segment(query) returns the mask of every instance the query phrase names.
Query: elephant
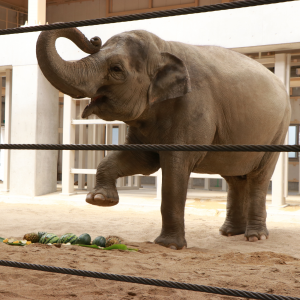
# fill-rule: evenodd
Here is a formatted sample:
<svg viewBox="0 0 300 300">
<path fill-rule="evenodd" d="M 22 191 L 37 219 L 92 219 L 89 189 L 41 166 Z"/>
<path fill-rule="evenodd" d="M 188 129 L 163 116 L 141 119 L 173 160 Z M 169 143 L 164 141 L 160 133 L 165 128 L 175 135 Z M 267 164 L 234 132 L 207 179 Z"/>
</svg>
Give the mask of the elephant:
<svg viewBox="0 0 300 300">
<path fill-rule="evenodd" d="M 94 37 L 89 40 L 76 28 L 43 31 L 38 38 L 36 48 L 37 59 L 41 70 L 50 83 L 60 91 L 74 98 L 88 97 L 92 99 L 81 114 L 83 119 L 93 114 L 107 121 L 119 120 L 124 122 L 129 126 L 125 144 L 205 144 L 209 145 L 238 144 L 283 144 L 289 126 L 291 112 L 289 98 L 285 87 L 279 78 L 264 66 L 245 55 L 219 46 L 201 46 L 172 41 L 165 41 L 153 33 L 143 30 L 135 30 L 121 33 L 111 37 L 103 45 L 100 37 Z M 86 195 L 86 202 L 99 206 L 112 206 L 118 204 L 119 200 L 116 184 L 116 178 L 138 174 L 149 175 L 162 168 L 162 197 L 161 204 L 162 226 L 161 232 L 154 242 L 163 246 L 179 250 L 187 247 L 185 236 L 184 213 L 189 178 L 191 172 L 199 173 L 220 174 L 228 183 L 227 203 L 225 223 L 219 229 L 221 235 L 228 236 L 244 234 L 246 240 L 252 242 L 269 238 L 269 233 L 266 226 L 266 195 L 270 180 L 280 153 L 262 152 L 148 151 L 115 151 L 102 160 L 97 168 L 95 188 Z M 80 60 L 71 62 L 63 60 L 56 51 L 55 42 L 58 37 L 68 38 L 89 55 Z"/>
</svg>

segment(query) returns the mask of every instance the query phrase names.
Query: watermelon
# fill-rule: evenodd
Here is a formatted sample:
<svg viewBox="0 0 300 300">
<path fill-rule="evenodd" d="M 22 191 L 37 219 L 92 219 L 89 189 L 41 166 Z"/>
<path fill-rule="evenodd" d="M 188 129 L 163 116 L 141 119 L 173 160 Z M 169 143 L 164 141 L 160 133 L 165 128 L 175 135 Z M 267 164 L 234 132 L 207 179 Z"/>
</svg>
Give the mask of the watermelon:
<svg viewBox="0 0 300 300">
<path fill-rule="evenodd" d="M 87 233 L 83 233 L 85 234 L 82 234 L 79 236 L 77 241 L 76 242 L 77 244 L 90 245 L 91 243 L 91 236 Z"/>
<path fill-rule="evenodd" d="M 66 244 L 68 243 L 75 244 L 77 243 L 77 239 L 78 239 L 76 235 L 72 233 L 67 233 L 63 235 L 62 235 L 59 240 L 58 243 Z"/>
<path fill-rule="evenodd" d="M 58 236 L 52 233 L 46 233 L 40 238 L 39 243 L 44 244 L 45 244 L 52 243 L 50 244 L 57 243 L 59 239 L 59 237 Z"/>
<path fill-rule="evenodd" d="M 96 237 L 93 241 L 92 244 L 95 245 L 102 247 L 105 247 L 106 243 L 106 241 L 105 237 L 101 236 Z"/>
<path fill-rule="evenodd" d="M 45 234 L 48 232 L 38 232 L 38 235 L 39 239 Z"/>
</svg>

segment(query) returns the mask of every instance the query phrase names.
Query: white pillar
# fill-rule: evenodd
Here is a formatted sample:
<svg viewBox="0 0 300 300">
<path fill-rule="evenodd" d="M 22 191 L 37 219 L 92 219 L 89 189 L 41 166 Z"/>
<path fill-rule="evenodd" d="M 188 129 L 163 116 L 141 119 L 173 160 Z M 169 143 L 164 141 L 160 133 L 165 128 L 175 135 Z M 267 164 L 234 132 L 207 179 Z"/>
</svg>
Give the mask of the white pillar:
<svg viewBox="0 0 300 300">
<path fill-rule="evenodd" d="M 44 76 L 37 65 L 14 66 L 12 75 L 13 80 L 12 93 L 13 104 L 11 108 L 11 143 L 22 144 L 53 144 L 57 143 L 58 137 L 58 113 L 59 97 L 58 90 L 54 88 Z M 11 150 L 10 169 L 10 192 L 16 194 L 28 196 L 36 196 L 54 192 L 57 190 L 57 158 L 58 154 L 57 150 Z"/>
<path fill-rule="evenodd" d="M 87 165 L 88 169 L 93 169 L 97 168 L 97 165 L 95 159 L 95 152 L 94 150 L 91 150 L 87 151 Z M 88 127 L 88 144 L 95 144 L 96 138 L 96 125 L 92 124 L 89 124 Z M 94 175 L 88 174 L 87 177 L 87 189 L 88 191 L 92 191 L 94 189 L 96 182 L 96 176 Z M 91 119 L 96 119 L 96 115 L 92 115 L 88 118 Z"/>
<path fill-rule="evenodd" d="M 272 206 L 282 206 L 286 204 L 286 199 L 288 192 L 288 153 L 282 152 L 279 156 L 274 172 L 272 179 Z M 290 66 L 291 54 L 275 54 L 275 73 L 282 81 L 286 87 L 287 92 L 289 95 L 290 81 Z M 287 144 L 288 138 L 287 135 L 283 144 Z"/>
<path fill-rule="evenodd" d="M 85 124 L 83 125 L 79 125 L 79 144 L 86 144 L 86 126 Z M 85 169 L 86 167 L 86 160 L 85 162 L 86 155 L 86 151 L 79 151 L 78 162 L 78 168 L 81 169 Z M 85 179 L 86 175 L 84 174 L 78 174 L 78 189 L 84 189 L 86 180 Z M 80 103 L 80 113 L 82 112 L 88 103 L 87 102 L 89 101 L 81 100 Z"/>
<path fill-rule="evenodd" d="M 73 118 L 75 120 L 76 108 L 76 102 L 69 96 L 65 94 L 64 97 L 64 104 L 63 127 L 63 144 L 75 144 L 75 125 L 71 124 Z M 74 194 L 74 175 L 71 171 L 71 168 L 74 168 L 75 160 L 75 150 L 63 150 L 62 155 L 62 194 L 69 195 Z"/>
<path fill-rule="evenodd" d="M 34 26 L 35 25 L 42 25 L 46 24 L 46 0 L 28 0 L 28 25 Z"/>
<path fill-rule="evenodd" d="M 156 183 L 157 195 L 155 199 L 157 200 L 161 200 L 162 184 L 162 172 L 161 167 L 157 172 Z"/>
<path fill-rule="evenodd" d="M 209 190 L 210 188 L 210 179 L 209 178 L 205 178 L 204 181 L 204 190 Z"/>
<path fill-rule="evenodd" d="M 6 70 L 6 80 L 5 101 L 5 136 L 4 143 L 11 143 L 11 114 L 12 92 L 12 71 L 13 70 L 10 69 Z M 4 166 L 3 191 L 9 191 L 10 185 L 10 150 L 3 150 L 2 153 L 4 153 Z"/>
<path fill-rule="evenodd" d="M 227 191 L 227 184 L 226 180 L 222 178 L 222 191 Z"/>
</svg>

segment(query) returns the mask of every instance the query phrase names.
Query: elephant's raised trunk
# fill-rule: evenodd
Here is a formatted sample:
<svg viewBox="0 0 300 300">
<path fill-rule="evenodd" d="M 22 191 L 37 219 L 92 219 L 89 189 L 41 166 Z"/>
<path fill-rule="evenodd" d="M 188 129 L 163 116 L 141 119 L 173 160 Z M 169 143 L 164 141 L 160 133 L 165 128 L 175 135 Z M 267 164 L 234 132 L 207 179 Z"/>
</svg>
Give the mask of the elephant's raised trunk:
<svg viewBox="0 0 300 300">
<path fill-rule="evenodd" d="M 38 39 L 36 47 L 36 51 L 38 63 L 43 73 L 53 86 L 58 89 L 58 90 L 75 98 L 90 97 L 95 93 L 95 87 L 89 84 L 89 78 L 91 78 L 91 73 L 97 68 L 95 59 L 91 59 L 89 56 L 75 62 L 69 62 L 62 59 L 56 51 L 55 44 L 57 38 L 62 37 L 68 38 L 72 41 L 83 51 L 90 54 L 97 53 L 101 47 L 101 40 L 97 37 L 92 38 L 91 41 L 87 40 L 85 36 L 76 28 L 67 28 L 69 29 L 64 29 L 45 31 L 41 33 Z"/>
</svg>

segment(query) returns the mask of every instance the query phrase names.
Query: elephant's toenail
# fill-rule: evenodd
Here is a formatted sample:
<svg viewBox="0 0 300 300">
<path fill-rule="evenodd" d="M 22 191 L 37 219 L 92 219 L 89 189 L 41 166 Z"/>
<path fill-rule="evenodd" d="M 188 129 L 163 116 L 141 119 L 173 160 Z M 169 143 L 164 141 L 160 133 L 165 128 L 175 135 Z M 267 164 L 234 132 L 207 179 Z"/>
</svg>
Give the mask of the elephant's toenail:
<svg viewBox="0 0 300 300">
<path fill-rule="evenodd" d="M 249 239 L 250 242 L 254 242 L 258 241 L 258 238 L 256 236 L 253 236 L 249 237 Z"/>
<path fill-rule="evenodd" d="M 260 240 L 266 240 L 267 239 L 265 235 L 262 235 L 260 238 Z"/>
<path fill-rule="evenodd" d="M 96 194 L 94 197 L 94 199 L 101 200 L 105 200 L 105 197 L 101 194 Z"/>
<path fill-rule="evenodd" d="M 170 249 L 177 250 L 177 247 L 173 245 L 169 246 Z"/>
</svg>

